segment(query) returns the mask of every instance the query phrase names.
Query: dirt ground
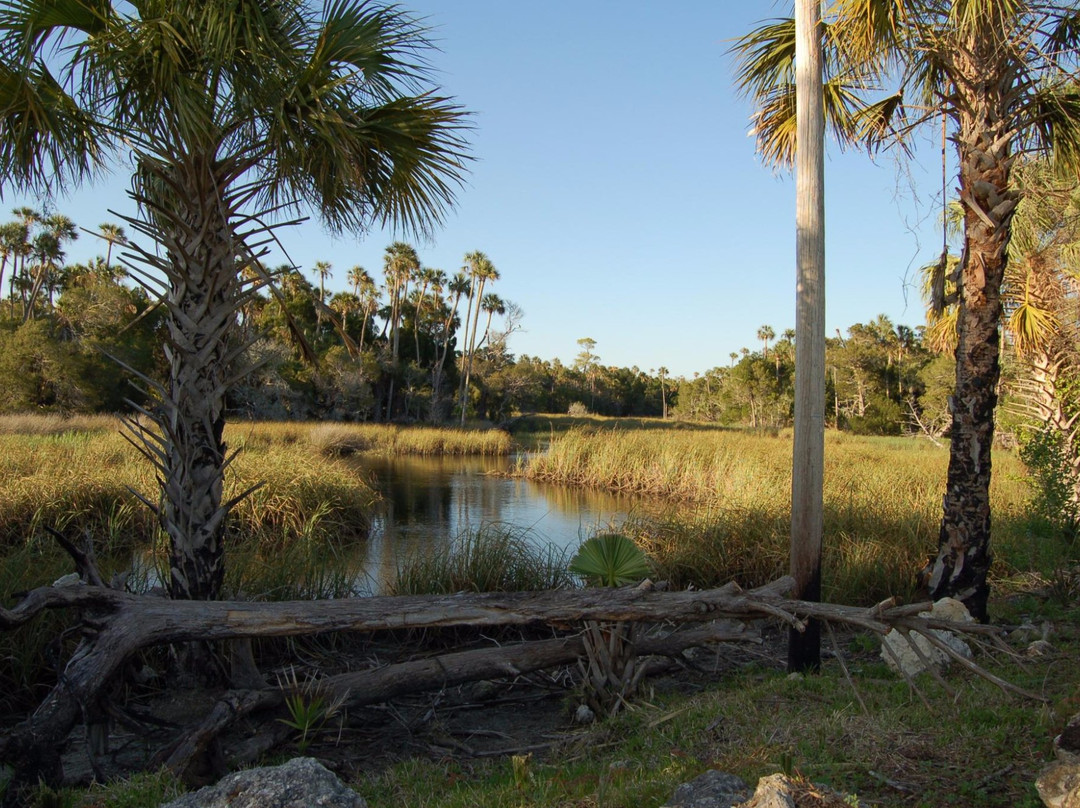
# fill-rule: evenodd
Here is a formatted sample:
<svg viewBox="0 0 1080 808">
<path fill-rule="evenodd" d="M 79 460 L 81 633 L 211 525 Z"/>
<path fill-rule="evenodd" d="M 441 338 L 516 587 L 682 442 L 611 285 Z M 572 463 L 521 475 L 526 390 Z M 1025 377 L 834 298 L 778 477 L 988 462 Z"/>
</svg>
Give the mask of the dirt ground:
<svg viewBox="0 0 1080 808">
<path fill-rule="evenodd" d="M 299 732 L 283 723 L 291 717 L 285 707 L 245 716 L 227 731 L 188 779 L 192 785 L 208 782 L 231 770 L 264 758 L 310 753 L 347 780 L 411 757 L 464 760 L 532 753 L 540 760 L 557 747 L 573 742 L 587 730 L 575 717 L 581 701 L 575 667 L 564 667 L 508 679 L 476 682 L 408 696 L 380 704 L 344 710 L 327 719 L 306 745 L 298 741 Z M 110 721 L 108 751 L 92 759 L 86 729 L 80 726 L 71 736 L 64 755 L 65 780 L 82 785 L 95 778 L 116 776 L 160 764 L 160 754 L 183 730 L 211 710 L 222 689 L 179 689 L 154 680 L 148 685 L 117 690 Z M 693 693 L 705 687 L 723 671 L 752 661 L 783 668 L 785 632 L 765 626 L 762 645 L 730 644 L 687 652 L 682 662 L 654 659 L 655 671 L 642 682 L 646 691 Z M 436 653 L 441 649 L 386 643 L 376 647 L 365 643 L 356 648 L 292 648 L 303 662 L 273 667 L 265 678 L 271 683 L 293 679 L 304 682 L 329 673 L 402 659 L 409 655 Z"/>
</svg>

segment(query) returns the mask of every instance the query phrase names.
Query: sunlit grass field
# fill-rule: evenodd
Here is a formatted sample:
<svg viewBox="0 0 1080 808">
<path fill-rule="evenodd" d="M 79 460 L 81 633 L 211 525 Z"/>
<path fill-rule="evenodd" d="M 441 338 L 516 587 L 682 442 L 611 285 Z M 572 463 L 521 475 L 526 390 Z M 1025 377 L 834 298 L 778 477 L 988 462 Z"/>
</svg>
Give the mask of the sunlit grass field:
<svg viewBox="0 0 1080 808">
<path fill-rule="evenodd" d="M 675 504 L 664 517 L 637 515 L 623 527 L 655 560 L 658 575 L 677 585 L 712 586 L 734 579 L 746 586 L 757 586 L 786 572 L 790 538 L 791 434 L 685 427 L 670 430 L 574 429 L 553 438 L 548 449 L 522 463 L 517 472 L 533 480 L 598 487 L 664 498 Z M 915 575 L 936 548 L 948 460 L 947 451 L 928 442 L 901 438 L 866 438 L 829 431 L 826 437 L 824 594 L 829 599 L 850 602 L 872 602 L 891 595 L 909 596 L 915 588 Z M 993 573 L 998 580 L 1033 571 L 1049 571 L 1062 562 L 1067 549 L 1058 540 L 1041 539 L 1026 511 L 1031 492 L 1023 465 L 1012 451 L 995 451 L 992 495 L 996 562 Z"/>
</svg>

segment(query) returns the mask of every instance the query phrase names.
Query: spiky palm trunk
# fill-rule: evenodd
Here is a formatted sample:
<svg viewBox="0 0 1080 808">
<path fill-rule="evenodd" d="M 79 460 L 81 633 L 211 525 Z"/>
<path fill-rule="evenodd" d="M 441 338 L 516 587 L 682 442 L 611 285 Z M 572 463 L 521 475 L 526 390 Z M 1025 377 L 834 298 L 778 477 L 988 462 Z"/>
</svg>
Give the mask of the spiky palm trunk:
<svg viewBox="0 0 1080 808">
<path fill-rule="evenodd" d="M 166 170 L 148 165 L 144 204 L 150 207 L 149 225 L 131 222 L 163 247 L 163 257 L 142 255 L 168 278 L 165 296 L 166 352 L 169 369 L 159 406 L 151 415 L 161 433 L 155 436 L 143 430 L 138 437 L 159 472 L 162 498 L 156 512 L 160 523 L 170 539 L 170 576 L 168 586 L 171 598 L 197 600 L 218 598 L 224 577 L 224 528 L 231 503 L 223 502 L 224 471 L 227 461 L 223 433 L 225 422 L 225 397 L 237 352 L 237 312 L 244 299 L 236 262 L 244 247 L 231 222 L 234 196 L 226 190 L 235 175 L 211 159 L 192 156 L 178 159 Z"/>
<path fill-rule="evenodd" d="M 1016 199 L 1009 183 L 1014 159 L 1010 152 L 1010 90 L 1015 74 L 994 46 L 995 37 L 989 31 L 987 36 L 974 38 L 956 54 L 959 75 L 970 77 L 970 84 L 955 88 L 959 97 L 956 136 L 960 165 L 960 195 L 965 211 L 965 242 L 961 261 L 958 309 L 955 392 L 951 402 L 952 422 L 950 457 L 938 552 L 928 581 L 933 598 L 949 595 L 963 600 L 976 619 L 987 620 L 987 574 L 991 563 L 990 542 L 991 521 L 990 508 L 991 453 L 999 377 L 999 326 L 1002 312 L 1001 291 Z M 1002 81 L 988 82 L 986 76 L 1004 77 Z"/>
</svg>

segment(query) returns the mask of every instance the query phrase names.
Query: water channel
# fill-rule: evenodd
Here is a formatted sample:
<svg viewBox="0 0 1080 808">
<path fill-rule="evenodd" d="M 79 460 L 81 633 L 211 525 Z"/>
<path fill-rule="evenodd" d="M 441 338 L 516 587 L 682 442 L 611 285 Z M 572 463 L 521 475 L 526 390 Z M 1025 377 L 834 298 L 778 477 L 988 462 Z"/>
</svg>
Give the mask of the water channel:
<svg viewBox="0 0 1080 808">
<path fill-rule="evenodd" d="M 550 544 L 563 548 L 574 548 L 599 530 L 621 523 L 632 510 L 641 510 L 641 499 L 592 489 L 547 484 L 504 476 L 518 458 L 448 457 L 421 458 L 408 456 L 388 458 L 356 458 L 357 471 L 371 479 L 383 498 L 374 517 L 366 550 L 365 573 L 369 593 L 381 593 L 402 562 L 413 555 L 443 550 L 461 536 L 487 525 L 509 526 L 540 546 Z"/>
</svg>

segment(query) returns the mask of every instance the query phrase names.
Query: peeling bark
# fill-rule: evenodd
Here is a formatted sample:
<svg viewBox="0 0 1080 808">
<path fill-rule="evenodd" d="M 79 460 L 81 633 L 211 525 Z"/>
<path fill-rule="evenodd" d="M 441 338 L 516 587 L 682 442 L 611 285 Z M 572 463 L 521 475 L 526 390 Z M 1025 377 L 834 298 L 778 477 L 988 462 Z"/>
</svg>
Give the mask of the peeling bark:
<svg viewBox="0 0 1080 808">
<path fill-rule="evenodd" d="M 955 140 L 960 160 L 960 197 L 965 209 L 965 240 L 959 274 L 955 393 L 951 401 L 952 423 L 949 465 L 937 556 L 930 569 L 929 586 L 933 599 L 951 595 L 963 601 L 978 620 L 987 621 L 988 573 L 990 566 L 991 513 L 990 506 L 991 454 L 999 377 L 999 326 L 1002 314 L 1001 287 L 1004 277 L 1016 195 L 1011 186 L 1014 89 L 1015 68 L 1006 49 L 998 47 L 1000 32 L 989 30 L 972 32 L 969 39 L 945 56 L 950 60 L 950 74 L 960 77 L 954 90 L 957 127 Z"/>
</svg>

